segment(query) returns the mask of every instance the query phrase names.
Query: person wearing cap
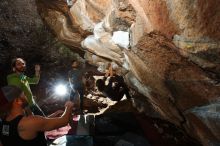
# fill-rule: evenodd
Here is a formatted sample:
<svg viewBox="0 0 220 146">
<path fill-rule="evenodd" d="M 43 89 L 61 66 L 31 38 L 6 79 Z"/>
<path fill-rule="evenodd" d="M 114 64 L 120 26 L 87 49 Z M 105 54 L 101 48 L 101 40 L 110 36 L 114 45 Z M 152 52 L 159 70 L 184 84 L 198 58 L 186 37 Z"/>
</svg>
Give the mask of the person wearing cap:
<svg viewBox="0 0 220 146">
<path fill-rule="evenodd" d="M 41 116 L 37 115 L 33 115 L 25 116 L 24 108 L 28 105 L 27 99 L 23 91 L 19 88 L 16 86 L 10 85 L 2 88 L 1 87 L 0 94 L 0 112 L 5 112 L 5 115 L 0 124 L 0 146 L 36 146 L 47 146 L 47 142 L 44 135 L 44 132 L 47 131 L 53 130 L 64 126 L 67 125 L 70 118 L 72 114 L 72 111 L 74 106 L 73 102 L 69 101 L 66 102 L 65 106 L 65 110 L 62 115 L 63 116 L 52 118 L 48 118 Z"/>
<path fill-rule="evenodd" d="M 28 103 L 31 111 L 36 115 L 40 115 L 45 116 L 43 112 L 37 104 L 34 99 L 33 96 L 30 86 L 30 84 L 38 84 L 40 77 L 40 65 L 35 65 L 35 75 L 31 78 L 25 75 L 24 73 L 26 69 L 26 62 L 21 58 L 16 58 L 12 60 L 12 62 L 11 66 L 12 66 L 13 73 L 8 75 L 7 78 L 8 85 L 14 85 L 20 88 L 24 91 L 24 93 L 27 97 Z"/>
</svg>

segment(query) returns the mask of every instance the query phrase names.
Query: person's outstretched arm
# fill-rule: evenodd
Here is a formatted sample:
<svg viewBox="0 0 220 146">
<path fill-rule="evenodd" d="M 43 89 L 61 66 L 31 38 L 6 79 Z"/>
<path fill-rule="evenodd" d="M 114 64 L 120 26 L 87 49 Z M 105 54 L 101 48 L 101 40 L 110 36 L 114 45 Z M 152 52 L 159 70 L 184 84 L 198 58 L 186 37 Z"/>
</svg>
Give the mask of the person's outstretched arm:
<svg viewBox="0 0 220 146">
<path fill-rule="evenodd" d="M 36 64 L 38 65 L 35 65 L 35 74 L 33 78 L 27 77 L 27 79 L 30 85 L 31 84 L 38 84 L 38 83 L 40 79 L 40 65 Z"/>
<path fill-rule="evenodd" d="M 60 116 L 62 114 L 63 114 L 64 111 L 62 110 L 57 110 L 57 111 L 47 116 L 49 118 L 54 118 Z"/>
<path fill-rule="evenodd" d="M 109 70 L 109 74 L 111 78 L 113 75 L 112 63 L 111 65 L 110 63 Z"/>
<path fill-rule="evenodd" d="M 35 76 L 39 78 L 40 78 L 40 66 L 41 65 L 37 64 L 35 66 Z"/>
<path fill-rule="evenodd" d="M 62 116 L 61 117 L 53 118 L 48 118 L 40 116 L 35 116 L 27 117 L 25 124 L 26 124 L 26 129 L 28 126 L 32 130 L 36 132 L 42 131 L 48 131 L 56 129 L 64 126 L 67 125 L 72 114 L 73 106 L 74 105 L 73 102 L 68 101 L 65 105 L 65 110 Z"/>
</svg>

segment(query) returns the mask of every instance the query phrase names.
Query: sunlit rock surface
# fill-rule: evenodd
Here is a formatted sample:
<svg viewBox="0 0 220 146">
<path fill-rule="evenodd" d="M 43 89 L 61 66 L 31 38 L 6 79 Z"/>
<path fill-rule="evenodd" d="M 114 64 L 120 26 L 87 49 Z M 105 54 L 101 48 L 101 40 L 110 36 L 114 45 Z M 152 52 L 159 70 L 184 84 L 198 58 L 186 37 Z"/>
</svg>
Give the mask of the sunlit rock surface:
<svg viewBox="0 0 220 146">
<path fill-rule="evenodd" d="M 166 119 L 178 125 L 183 127 L 193 136 L 199 139 L 205 145 L 213 144 L 217 146 L 220 140 L 219 136 L 220 126 L 216 123 L 219 119 L 218 110 L 213 110 L 219 106 L 211 101 L 219 100 L 220 92 L 220 88 L 216 83 L 219 78 L 220 68 L 219 45 L 220 47 L 220 30 L 219 32 L 220 18 L 218 0 L 209 1 L 199 0 L 201 1 L 167 0 L 163 1 L 157 0 L 153 1 L 149 0 L 108 0 L 104 1 L 98 0 L 77 0 L 71 7 L 67 8 L 67 5 L 60 5 L 60 1 L 56 1 L 43 3 L 39 2 L 42 10 L 40 14 L 62 42 L 71 46 L 81 46 L 85 52 L 85 58 L 90 63 L 100 68 L 104 71 L 107 64 L 112 61 L 118 64 L 118 72 L 126 77 L 127 84 L 132 88 L 145 96 L 156 110 Z M 200 122 L 201 126 L 194 123 Z M 123 34 L 117 34 L 117 32 L 123 32 Z M 57 6 L 61 6 L 59 10 Z"/>
<path fill-rule="evenodd" d="M 42 60 L 49 63 L 56 62 L 57 58 L 67 66 L 65 61 L 74 56 L 70 51 L 84 53 L 84 58 L 91 64 L 97 66 L 100 71 L 104 72 L 109 62 L 113 62 L 118 65 L 117 72 L 124 76 L 129 87 L 143 95 L 153 108 L 157 112 L 165 119 L 182 127 L 192 136 L 198 139 L 205 145 L 219 145 L 220 141 L 219 111 L 219 107 L 218 100 L 220 96 L 220 88 L 219 84 L 220 74 L 220 29 L 220 9 L 219 0 L 213 0 L 209 1 L 201 0 L 194 0 L 190 1 L 182 0 L 80 0 L 74 0 L 72 6 L 68 6 L 65 0 L 36 0 L 36 6 L 34 1 L 25 1 L 14 4 L 14 1 L 5 1 L 1 3 L 1 7 L 7 7 L 6 11 L 1 9 L 1 20 L 10 23 L 4 24 L 0 24 L 1 31 L 6 33 L 1 33 L 1 51 L 6 54 L 4 47 L 17 49 L 16 52 L 24 52 L 22 48 L 29 47 L 38 50 L 37 45 L 50 51 L 46 52 L 39 50 L 39 54 L 47 54 L 44 56 L 40 56 Z M 46 35 L 49 31 L 44 27 L 43 22 L 59 40 L 70 48 L 70 50 L 63 46 L 54 44 L 55 40 L 50 36 Z M 148 104 L 142 104 L 137 100 L 135 106 L 142 111 L 148 113 L 147 109 Z M 7 56 L 2 55 L 1 59 L 7 60 Z M 58 56 L 54 55 L 57 51 L 62 53 Z M 19 23 L 21 27 L 17 28 L 15 23 Z M 12 36 L 18 36 L 17 32 L 21 34 L 20 38 Z M 54 48 L 58 50 L 51 51 Z M 23 15 L 15 15 L 19 13 Z M 27 19 L 19 19 L 24 17 Z M 49 47 L 47 42 L 50 42 Z"/>
</svg>

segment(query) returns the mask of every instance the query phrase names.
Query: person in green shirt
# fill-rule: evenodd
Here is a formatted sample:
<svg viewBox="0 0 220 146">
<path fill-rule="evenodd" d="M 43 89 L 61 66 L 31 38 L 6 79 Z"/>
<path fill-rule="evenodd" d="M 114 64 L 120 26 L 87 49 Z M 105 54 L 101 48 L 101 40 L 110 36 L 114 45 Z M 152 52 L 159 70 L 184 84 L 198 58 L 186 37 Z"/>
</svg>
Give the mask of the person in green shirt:
<svg viewBox="0 0 220 146">
<path fill-rule="evenodd" d="M 24 93 L 27 97 L 28 102 L 30 109 L 33 113 L 34 115 L 38 115 L 45 116 L 43 112 L 40 108 L 35 101 L 33 97 L 33 95 L 30 88 L 30 84 L 38 84 L 40 77 L 40 65 L 35 65 L 35 73 L 34 77 L 31 78 L 27 76 L 24 74 L 26 67 L 26 62 L 21 58 L 16 58 L 12 60 L 12 67 L 13 73 L 8 75 L 7 78 L 8 85 L 14 85 L 22 89 Z"/>
</svg>

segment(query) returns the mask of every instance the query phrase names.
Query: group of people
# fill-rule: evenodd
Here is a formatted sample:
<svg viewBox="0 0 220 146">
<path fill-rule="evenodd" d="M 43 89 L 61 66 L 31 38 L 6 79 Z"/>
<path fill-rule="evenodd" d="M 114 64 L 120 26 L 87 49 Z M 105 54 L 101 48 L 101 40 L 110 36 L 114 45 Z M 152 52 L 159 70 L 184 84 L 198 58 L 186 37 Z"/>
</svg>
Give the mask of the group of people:
<svg viewBox="0 0 220 146">
<path fill-rule="evenodd" d="M 56 112 L 50 116 L 46 117 L 35 101 L 32 93 L 30 88 L 30 84 L 37 84 L 40 78 L 40 66 L 35 64 L 35 74 L 33 78 L 28 77 L 24 74 L 26 67 L 26 62 L 21 58 L 17 58 L 12 61 L 12 67 L 13 73 L 7 76 L 8 85 L 1 88 L 0 93 L 0 111 L 5 114 L 1 117 L 2 119 L 0 125 L 0 146 L 10 146 L 17 145 L 28 146 L 32 145 L 47 146 L 47 142 L 44 135 L 44 132 L 59 128 L 68 124 L 70 119 L 72 115 L 72 111 L 74 108 L 74 103 L 68 100 L 65 104 L 65 110 Z M 61 116 L 57 117 L 59 114 L 63 114 Z"/>
<path fill-rule="evenodd" d="M 40 77 L 40 65 L 35 65 L 35 75 L 31 78 L 24 74 L 26 67 L 26 62 L 21 58 L 17 58 L 12 60 L 12 67 L 13 73 L 7 76 L 8 85 L 1 88 L 0 93 L 0 111 L 4 113 L 4 115 L 0 124 L 0 146 L 20 145 L 24 146 L 37 145 L 46 146 L 47 144 L 44 135 L 44 131 L 47 131 L 59 128 L 68 124 L 71 118 L 73 109 L 75 110 L 74 101 L 75 96 L 80 96 L 80 105 L 79 109 L 82 114 L 83 110 L 84 86 L 84 74 L 88 70 L 84 68 L 80 68 L 80 63 L 76 60 L 72 60 L 72 69 L 68 72 L 68 76 L 70 87 L 71 87 L 70 100 L 66 102 L 64 111 L 58 111 L 51 115 L 46 117 L 44 113 L 37 104 L 31 91 L 30 84 L 38 84 Z M 131 98 L 129 94 L 128 89 L 124 82 L 123 77 L 117 75 L 113 72 L 111 64 L 105 75 L 104 79 L 100 79 L 96 81 L 97 89 L 112 100 L 116 101 L 120 101 L 125 94 L 127 98 Z M 106 86 L 105 82 L 107 78 L 109 78 L 109 82 Z M 60 116 L 58 115 L 63 114 Z"/>
<path fill-rule="evenodd" d="M 129 99 L 131 98 L 128 87 L 126 85 L 122 76 L 119 76 L 113 68 L 111 62 L 107 68 L 107 69 L 103 79 L 98 79 L 95 84 L 98 90 L 99 91 L 105 96 L 103 97 L 107 97 L 113 101 L 120 101 L 126 94 L 126 98 Z M 83 111 L 83 101 L 85 88 L 84 85 L 86 84 L 85 81 L 85 73 L 91 69 L 85 68 L 81 68 L 79 63 L 77 60 L 73 60 L 72 63 L 72 70 L 69 71 L 68 76 L 71 89 L 70 99 L 73 101 L 76 96 L 79 95 L 80 99 L 80 111 Z"/>
</svg>

